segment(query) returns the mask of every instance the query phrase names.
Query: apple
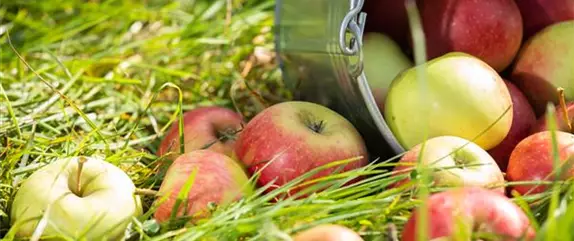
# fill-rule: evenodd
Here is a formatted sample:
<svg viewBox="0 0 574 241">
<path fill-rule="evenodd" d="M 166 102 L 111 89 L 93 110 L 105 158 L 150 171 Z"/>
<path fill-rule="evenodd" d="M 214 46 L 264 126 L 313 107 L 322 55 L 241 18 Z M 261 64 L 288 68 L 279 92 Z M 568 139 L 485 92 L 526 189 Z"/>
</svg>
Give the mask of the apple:
<svg viewBox="0 0 574 241">
<path fill-rule="evenodd" d="M 427 46 L 427 53 L 429 60 L 450 52 L 464 52 L 479 58 L 484 61 L 497 71 L 500 72 L 510 65 L 518 51 L 522 42 L 523 26 L 520 12 L 514 0 L 491 0 L 487 1 L 465 0 L 420 0 L 418 4 Z"/>
<path fill-rule="evenodd" d="M 492 156 L 499 166 L 502 171 L 506 171 L 508 160 L 513 149 L 520 141 L 528 136 L 532 127 L 536 124 L 536 117 L 533 109 L 528 100 L 521 90 L 512 83 L 506 80 L 504 80 L 511 96 L 513 108 L 513 118 L 510 130 L 502 142 L 492 149 L 488 150 L 488 153 Z"/>
<path fill-rule="evenodd" d="M 422 155 L 421 161 L 423 165 L 432 168 L 433 186 L 440 187 L 477 186 L 489 188 L 504 193 L 504 178 L 502 172 L 493 158 L 483 149 L 474 143 L 462 138 L 454 136 L 440 136 L 428 139 L 424 147 L 424 152 L 422 152 L 422 143 L 414 147 L 405 153 L 398 162 L 394 169 L 394 176 L 401 175 L 414 169 L 418 160 Z M 410 176 L 393 184 L 392 187 L 398 187 L 410 181 Z"/>
<path fill-rule="evenodd" d="M 540 181 L 563 180 L 574 176 L 574 168 L 571 167 L 572 163 L 567 163 L 574 160 L 574 134 L 559 131 L 555 131 L 557 141 L 559 158 L 561 162 L 560 166 L 563 170 L 563 175 L 556 178 L 554 171 L 554 162 L 552 152 L 552 142 L 551 131 L 545 131 L 532 134 L 520 142 L 515 148 L 511 154 L 507 170 L 507 177 L 510 182 L 535 181 Z M 512 188 L 522 195 L 539 193 L 547 190 L 548 186 L 545 184 L 535 185 L 537 184 L 522 184 L 518 185 L 512 185 Z"/>
<path fill-rule="evenodd" d="M 172 215 L 177 218 L 190 218 L 191 222 L 204 218 L 209 217 L 209 204 L 211 203 L 223 206 L 247 196 L 253 194 L 253 188 L 249 181 L 249 178 L 242 166 L 230 157 L 218 152 L 211 150 L 195 150 L 178 156 L 169 167 L 158 192 L 160 197 L 156 200 L 157 208 L 154 214 L 154 218 L 159 222 L 164 222 L 169 220 Z M 177 199 L 180 192 L 184 192 L 185 183 L 189 181 L 194 181 L 186 197 L 177 208 L 177 212 L 175 212 Z"/>
<path fill-rule="evenodd" d="M 461 187 L 433 194 L 427 199 L 426 204 L 428 208 L 427 217 L 428 236 L 429 240 L 457 240 L 453 237 L 466 234 L 468 235 L 480 232 L 496 235 L 498 239 L 491 240 L 533 240 L 535 237 L 535 232 L 528 218 L 522 209 L 501 193 L 480 187 Z M 414 210 L 404 227 L 402 233 L 402 241 L 413 241 L 417 240 L 419 220 L 419 210 Z M 471 240 L 470 237 L 461 240 Z"/>
<path fill-rule="evenodd" d="M 363 38 L 363 50 L 364 56 L 363 60 L 365 77 L 369 83 L 371 91 L 380 110 L 384 110 L 384 101 L 391 82 L 399 73 L 413 66 L 412 62 L 401 50 L 395 41 L 386 35 L 378 33 L 367 33 Z"/>
<path fill-rule="evenodd" d="M 524 37 L 528 38 L 548 26 L 560 22 L 570 20 L 574 20 L 574 0 L 515 0 L 520 10 L 523 21 L 524 29 Z"/>
<path fill-rule="evenodd" d="M 560 87 L 564 89 L 564 94 L 567 101 L 574 101 L 574 84 L 573 86 L 574 72 L 571 67 L 574 66 L 574 40 L 574 20 L 554 24 L 547 27 L 540 31 L 525 42 L 517 56 L 515 65 L 512 70 L 510 79 L 522 90 L 529 100 L 534 109 L 537 116 L 539 117 L 545 112 L 547 103 L 551 102 L 558 105 L 558 96 L 556 89 Z"/>
<path fill-rule="evenodd" d="M 349 162 L 324 169 L 304 181 L 309 181 L 332 174 L 340 168 L 342 172 L 362 167 L 368 163 L 368 155 L 364 141 L 359 133 L 351 123 L 341 115 L 326 107 L 318 104 L 302 101 L 286 101 L 268 107 L 259 113 L 247 123 L 237 140 L 235 150 L 237 157 L 247 168 L 251 175 L 259 173 L 257 184 L 262 186 L 274 182 L 266 192 L 271 191 L 316 168 L 336 161 L 353 160 Z M 305 187 L 299 183 L 299 185 L 288 191 L 288 195 L 297 193 Z"/>
<path fill-rule="evenodd" d="M 574 133 L 574 129 L 570 129 L 574 124 L 574 101 L 566 104 L 564 108 L 556 107 L 555 117 L 554 117 L 557 123 L 557 130 L 561 131 L 566 132 Z M 538 120 L 536 124 L 532 129 L 532 133 L 535 133 L 549 130 L 546 115 L 542 115 Z"/>
<path fill-rule="evenodd" d="M 331 224 L 321 224 L 300 232 L 293 236 L 293 241 L 363 241 L 362 237 L 354 231 L 346 227 L 341 225 Z"/>
<path fill-rule="evenodd" d="M 500 144 L 509 132 L 513 118 L 512 101 L 509 91 L 500 75 L 483 61 L 469 54 L 457 52 L 453 52 L 431 60 L 420 66 L 425 73 L 425 81 L 419 81 L 417 77 L 417 67 L 410 68 L 401 73 L 391 84 L 385 102 L 384 119 L 400 144 L 407 150 L 422 142 L 426 131 L 429 138 L 447 135 L 461 137 L 474 142 L 484 149 L 488 150 Z"/>
<path fill-rule="evenodd" d="M 402 48 L 408 47 L 408 40 L 410 28 L 408 19 L 408 15 L 405 6 L 406 0 L 366 0 L 364 4 L 363 11 L 367 13 L 365 28 L 365 33 L 382 33 L 391 38 Z"/>
<path fill-rule="evenodd" d="M 184 153 L 196 150 L 206 148 L 229 156 L 233 155 L 233 147 L 235 142 L 234 137 L 235 133 L 241 129 L 243 122 L 243 118 L 236 112 L 226 108 L 217 106 L 206 106 L 197 108 L 183 113 Z M 173 160 L 180 154 L 179 125 L 179 121 L 174 121 L 169 130 L 161 142 L 157 152 L 158 157 L 168 154 L 168 160 Z"/>
<path fill-rule="evenodd" d="M 58 159 L 33 172 L 22 184 L 18 189 L 13 201 L 11 209 L 11 227 L 17 229 L 16 236 L 20 238 L 31 238 L 42 217 L 46 217 L 47 225 L 42 233 L 42 238 L 55 237 L 65 237 L 77 240 L 81 239 L 94 240 L 121 240 L 126 229 L 131 222 L 132 218 L 142 214 L 142 210 L 140 197 L 135 194 L 136 187 L 128 175 L 118 167 L 98 157 L 91 157 L 78 156 Z"/>
</svg>

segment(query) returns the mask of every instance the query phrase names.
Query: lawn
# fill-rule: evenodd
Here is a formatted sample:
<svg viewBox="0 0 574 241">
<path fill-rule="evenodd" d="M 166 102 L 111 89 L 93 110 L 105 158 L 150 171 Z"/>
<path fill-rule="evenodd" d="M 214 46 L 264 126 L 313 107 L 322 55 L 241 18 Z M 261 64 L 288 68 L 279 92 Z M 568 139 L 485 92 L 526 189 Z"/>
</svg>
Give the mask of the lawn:
<svg viewBox="0 0 574 241">
<path fill-rule="evenodd" d="M 400 240 L 399 234 L 414 208 L 421 203 L 415 196 L 419 194 L 402 188 L 387 188 L 396 181 L 388 170 L 394 160 L 381 160 L 366 167 L 341 175 L 335 175 L 322 181 L 336 186 L 302 199 L 289 198 L 269 203 L 289 186 L 267 194 L 259 193 L 225 207 L 216 209 L 211 217 L 193 225 L 174 223 L 161 225 L 152 219 L 154 195 L 163 178 L 158 172 L 158 162 L 163 160 L 155 154 L 161 139 L 172 123 L 181 117 L 181 113 L 199 106 L 221 106 L 233 109 L 249 119 L 267 107 L 293 98 L 282 82 L 282 76 L 275 59 L 273 34 L 275 2 L 271 0 L 193 0 L 187 1 L 137 0 L 52 0 L 46 1 L 4 0 L 0 6 L 0 186 L 0 236 L 12 241 L 15 230 L 10 223 L 10 207 L 19 184 L 39 167 L 63 157 L 99 155 L 128 173 L 142 195 L 145 214 L 133 221 L 128 231 L 130 240 L 288 240 L 297 232 L 322 223 L 336 223 L 352 228 L 366 240 Z M 564 187 L 543 194 L 513 199 L 525 209 L 537 227 L 545 227 L 539 232 L 540 240 L 569 240 L 574 218 L 568 195 L 573 192 Z M 364 180 L 351 186 L 335 188 L 348 179 L 364 175 Z M 534 203 L 531 210 L 526 203 Z"/>
</svg>

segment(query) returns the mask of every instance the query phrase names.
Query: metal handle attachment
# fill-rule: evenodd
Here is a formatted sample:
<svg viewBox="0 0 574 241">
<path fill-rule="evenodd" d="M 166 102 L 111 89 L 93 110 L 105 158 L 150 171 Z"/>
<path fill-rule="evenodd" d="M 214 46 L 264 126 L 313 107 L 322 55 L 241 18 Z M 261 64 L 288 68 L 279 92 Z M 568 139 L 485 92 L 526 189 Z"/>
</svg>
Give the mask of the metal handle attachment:
<svg viewBox="0 0 574 241">
<path fill-rule="evenodd" d="M 341 23 L 339 35 L 339 45 L 343 54 L 349 56 L 357 54 L 361 48 L 361 42 L 363 31 L 364 25 L 364 21 L 359 21 L 359 15 L 361 12 L 364 2 L 364 0 L 350 0 L 350 10 L 345 16 Z M 348 30 L 352 35 L 350 43 L 350 48 L 348 45 L 347 47 L 346 34 Z"/>
<path fill-rule="evenodd" d="M 360 11 L 363 6 L 364 0 L 350 0 L 350 11 L 345 16 L 341 23 L 339 35 L 339 43 L 342 53 L 347 56 L 356 56 L 359 58 L 354 59 L 355 63 L 349 63 L 349 73 L 353 78 L 357 78 L 363 71 L 363 58 L 362 45 L 363 33 L 366 20 L 366 13 Z M 351 34 L 351 38 L 349 42 L 350 46 L 347 46 L 346 35 L 348 30 Z"/>
</svg>

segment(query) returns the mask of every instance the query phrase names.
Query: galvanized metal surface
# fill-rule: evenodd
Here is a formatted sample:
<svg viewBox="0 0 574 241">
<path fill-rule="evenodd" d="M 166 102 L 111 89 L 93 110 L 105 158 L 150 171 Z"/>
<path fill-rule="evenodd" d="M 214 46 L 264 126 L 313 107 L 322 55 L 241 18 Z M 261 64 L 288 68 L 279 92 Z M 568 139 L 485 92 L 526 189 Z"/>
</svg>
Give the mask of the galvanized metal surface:
<svg viewBox="0 0 574 241">
<path fill-rule="evenodd" d="M 364 22 L 367 16 L 359 11 L 363 5 L 363 0 L 277 0 L 275 27 L 277 54 L 284 81 L 293 92 L 296 99 L 318 103 L 332 109 L 346 117 L 359 131 L 365 139 L 372 159 L 377 158 L 387 159 L 404 151 L 387 126 L 376 104 L 362 70 L 362 38 Z"/>
</svg>

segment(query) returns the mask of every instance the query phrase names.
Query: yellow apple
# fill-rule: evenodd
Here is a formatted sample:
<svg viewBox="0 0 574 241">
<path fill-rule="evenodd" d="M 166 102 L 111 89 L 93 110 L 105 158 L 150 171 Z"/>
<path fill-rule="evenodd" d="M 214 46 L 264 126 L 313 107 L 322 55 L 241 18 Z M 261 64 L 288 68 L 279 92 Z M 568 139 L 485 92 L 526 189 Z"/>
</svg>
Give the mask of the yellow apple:
<svg viewBox="0 0 574 241">
<path fill-rule="evenodd" d="M 512 103 L 509 91 L 499 74 L 491 67 L 483 61 L 469 54 L 458 52 L 452 52 L 426 62 L 421 68 L 425 74 L 425 81 L 419 81 L 416 66 L 403 72 L 392 82 L 386 99 L 384 115 L 385 120 L 401 145 L 407 150 L 424 141 L 425 130 L 429 138 L 448 135 L 460 137 L 472 141 L 484 149 L 488 150 L 498 145 L 509 132 L 513 118 Z"/>
</svg>

